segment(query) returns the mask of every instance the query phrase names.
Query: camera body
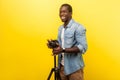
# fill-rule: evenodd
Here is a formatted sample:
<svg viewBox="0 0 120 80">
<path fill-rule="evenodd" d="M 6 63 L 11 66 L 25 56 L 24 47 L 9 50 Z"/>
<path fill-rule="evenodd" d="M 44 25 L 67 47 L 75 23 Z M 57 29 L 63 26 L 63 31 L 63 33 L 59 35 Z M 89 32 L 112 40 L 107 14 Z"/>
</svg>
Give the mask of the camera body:
<svg viewBox="0 0 120 80">
<path fill-rule="evenodd" d="M 58 47 L 59 42 L 56 40 L 50 40 L 52 41 L 48 41 L 48 44 L 50 48 L 54 48 Z"/>
</svg>

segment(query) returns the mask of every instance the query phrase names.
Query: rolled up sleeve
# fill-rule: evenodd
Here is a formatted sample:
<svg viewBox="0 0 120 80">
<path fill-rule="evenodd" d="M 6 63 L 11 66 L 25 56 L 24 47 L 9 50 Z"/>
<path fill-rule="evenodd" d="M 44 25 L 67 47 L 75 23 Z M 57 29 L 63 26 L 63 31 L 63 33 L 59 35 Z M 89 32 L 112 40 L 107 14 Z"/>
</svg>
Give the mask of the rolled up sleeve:
<svg viewBox="0 0 120 80">
<path fill-rule="evenodd" d="M 76 30 L 76 32 L 75 37 L 77 42 L 77 46 L 79 49 L 81 53 L 85 53 L 87 49 L 87 45 L 86 34 L 86 29 L 81 25 L 79 25 Z"/>
</svg>

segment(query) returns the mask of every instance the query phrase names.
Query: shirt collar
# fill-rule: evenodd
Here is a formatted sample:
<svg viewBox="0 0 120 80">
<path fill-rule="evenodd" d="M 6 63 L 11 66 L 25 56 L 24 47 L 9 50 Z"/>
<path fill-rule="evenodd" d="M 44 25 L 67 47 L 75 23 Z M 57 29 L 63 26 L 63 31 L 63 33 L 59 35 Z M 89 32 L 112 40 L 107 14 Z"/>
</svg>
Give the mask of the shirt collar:
<svg viewBox="0 0 120 80">
<path fill-rule="evenodd" d="M 67 25 L 66 28 L 70 28 L 72 24 L 74 21 L 72 18 Z"/>
<path fill-rule="evenodd" d="M 67 25 L 66 27 L 70 28 L 72 24 L 74 21 L 72 18 Z"/>
</svg>

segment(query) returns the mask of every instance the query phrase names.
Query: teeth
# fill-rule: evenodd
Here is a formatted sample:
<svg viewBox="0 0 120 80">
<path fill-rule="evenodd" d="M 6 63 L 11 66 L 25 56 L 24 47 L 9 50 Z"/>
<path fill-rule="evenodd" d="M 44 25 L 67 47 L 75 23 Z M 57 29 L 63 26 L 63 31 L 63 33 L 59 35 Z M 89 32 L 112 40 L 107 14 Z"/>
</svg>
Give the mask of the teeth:
<svg viewBox="0 0 120 80">
<path fill-rule="evenodd" d="M 62 15 L 61 19 L 65 19 L 64 15 L 63 17 Z"/>
</svg>

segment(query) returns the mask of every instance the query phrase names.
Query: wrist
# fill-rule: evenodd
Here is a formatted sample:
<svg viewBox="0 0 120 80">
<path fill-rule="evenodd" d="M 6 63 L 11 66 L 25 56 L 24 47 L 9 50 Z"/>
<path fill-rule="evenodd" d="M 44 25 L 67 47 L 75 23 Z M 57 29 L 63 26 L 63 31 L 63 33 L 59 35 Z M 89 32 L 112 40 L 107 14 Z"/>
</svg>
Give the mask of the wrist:
<svg viewBox="0 0 120 80">
<path fill-rule="evenodd" d="M 65 48 L 63 48 L 62 52 L 65 52 Z"/>
</svg>

